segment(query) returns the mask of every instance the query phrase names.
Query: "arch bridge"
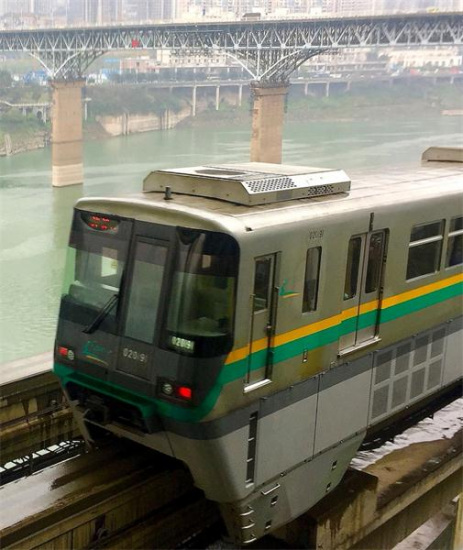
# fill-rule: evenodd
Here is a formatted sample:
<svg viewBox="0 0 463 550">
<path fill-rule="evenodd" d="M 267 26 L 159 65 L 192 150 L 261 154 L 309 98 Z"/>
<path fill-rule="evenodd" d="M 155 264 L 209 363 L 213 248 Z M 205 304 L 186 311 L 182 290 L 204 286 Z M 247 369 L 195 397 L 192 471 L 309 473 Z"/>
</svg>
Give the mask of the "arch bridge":
<svg viewBox="0 0 463 550">
<path fill-rule="evenodd" d="M 124 25 L 96 27 L 7 30 L 0 32 L 0 51 L 28 53 L 39 61 L 48 72 L 53 90 L 53 128 L 52 135 L 53 185 L 65 185 L 83 182 L 82 154 L 81 93 L 84 72 L 95 59 L 110 51 L 131 50 L 169 49 L 175 55 L 224 53 L 242 65 L 250 76 L 254 104 L 252 126 L 251 161 L 281 162 L 284 105 L 291 73 L 311 57 L 330 51 L 369 47 L 431 47 L 463 44 L 463 12 L 447 13 L 435 13 L 301 20 L 270 20 L 203 23 Z"/>
</svg>

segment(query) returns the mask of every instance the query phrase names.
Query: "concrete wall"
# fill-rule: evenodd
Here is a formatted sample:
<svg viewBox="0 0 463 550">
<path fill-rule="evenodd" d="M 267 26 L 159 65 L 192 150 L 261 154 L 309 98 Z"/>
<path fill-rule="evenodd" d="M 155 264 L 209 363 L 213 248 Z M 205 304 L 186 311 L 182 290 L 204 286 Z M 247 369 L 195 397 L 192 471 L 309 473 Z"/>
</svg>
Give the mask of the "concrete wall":
<svg viewBox="0 0 463 550">
<path fill-rule="evenodd" d="M 185 108 L 178 112 L 166 111 L 163 115 L 149 114 L 144 115 L 140 114 L 133 114 L 125 113 L 119 116 L 99 116 L 95 118 L 109 134 L 113 136 L 126 135 L 133 133 L 169 129 L 174 127 L 181 121 L 190 116 L 190 108 Z"/>
</svg>

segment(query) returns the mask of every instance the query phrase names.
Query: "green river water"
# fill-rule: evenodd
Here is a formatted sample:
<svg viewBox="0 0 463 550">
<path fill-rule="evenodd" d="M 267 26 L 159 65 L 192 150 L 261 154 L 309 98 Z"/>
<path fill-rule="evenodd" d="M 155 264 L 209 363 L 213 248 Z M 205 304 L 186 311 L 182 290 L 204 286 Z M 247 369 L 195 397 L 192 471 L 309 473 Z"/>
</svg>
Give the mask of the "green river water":
<svg viewBox="0 0 463 550">
<path fill-rule="evenodd" d="M 250 124 L 240 128 L 182 128 L 85 143 L 84 151 L 85 185 L 54 189 L 51 185 L 51 155 L 49 149 L 0 158 L 0 363 L 51 350 L 54 338 L 67 240 L 73 205 L 80 196 L 118 195 L 140 191 L 143 177 L 151 170 L 163 167 L 177 167 L 207 163 L 249 161 Z M 415 120 L 383 118 L 365 121 L 286 123 L 283 147 L 283 161 L 287 163 L 340 168 L 351 174 L 366 168 L 386 172 L 391 165 L 409 167 L 418 166 L 421 152 L 431 145 L 463 145 L 462 129 L 463 117 L 442 117 Z"/>
</svg>

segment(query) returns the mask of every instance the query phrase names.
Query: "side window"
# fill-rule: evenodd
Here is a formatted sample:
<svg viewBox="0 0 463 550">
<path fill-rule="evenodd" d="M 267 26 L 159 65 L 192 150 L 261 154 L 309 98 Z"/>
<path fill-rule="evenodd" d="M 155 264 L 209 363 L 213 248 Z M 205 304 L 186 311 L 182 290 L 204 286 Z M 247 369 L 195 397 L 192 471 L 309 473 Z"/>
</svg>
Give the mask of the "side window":
<svg viewBox="0 0 463 550">
<path fill-rule="evenodd" d="M 344 293 L 344 301 L 353 298 L 357 293 L 359 266 L 362 244 L 362 236 L 350 238 L 349 244 Z"/>
<path fill-rule="evenodd" d="M 463 217 L 456 217 L 451 219 L 449 230 L 445 267 L 452 267 L 463 263 Z"/>
<path fill-rule="evenodd" d="M 369 242 L 368 259 L 365 287 L 365 292 L 368 293 L 374 292 L 378 290 L 380 283 L 383 259 L 385 231 L 380 232 L 371 234 Z"/>
<path fill-rule="evenodd" d="M 414 279 L 421 276 L 434 273 L 439 270 L 443 238 L 444 221 L 440 220 L 435 222 L 416 225 L 412 229 L 410 239 L 406 280 Z"/>
<path fill-rule="evenodd" d="M 304 282 L 303 303 L 302 309 L 303 313 L 314 311 L 317 309 L 320 267 L 322 247 L 315 247 L 307 250 Z"/>
<path fill-rule="evenodd" d="M 272 257 L 271 256 L 256 259 L 255 264 L 254 294 L 254 312 L 265 310 L 269 308 L 270 284 L 272 265 Z"/>
</svg>

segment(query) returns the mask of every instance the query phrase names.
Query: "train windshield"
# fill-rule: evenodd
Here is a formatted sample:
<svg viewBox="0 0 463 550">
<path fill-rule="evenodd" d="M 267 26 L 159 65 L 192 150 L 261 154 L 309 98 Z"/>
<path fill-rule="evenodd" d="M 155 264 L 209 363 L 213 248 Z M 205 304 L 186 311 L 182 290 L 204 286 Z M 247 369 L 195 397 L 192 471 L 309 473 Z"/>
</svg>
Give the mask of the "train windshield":
<svg viewBox="0 0 463 550">
<path fill-rule="evenodd" d="M 239 250 L 236 241 L 228 235 L 180 228 L 177 233 L 176 253 L 174 263 L 174 271 L 167 314 L 164 342 L 167 347 L 178 352 L 199 357 L 215 356 L 227 353 L 231 349 Z"/>
<path fill-rule="evenodd" d="M 60 319 L 71 323 L 74 331 L 80 332 L 83 343 L 94 332 L 113 334 L 132 341 L 137 346 L 158 346 L 176 353 L 193 357 L 215 357 L 226 354 L 232 347 L 239 248 L 235 239 L 223 233 L 152 224 L 76 210 L 68 251 Z M 64 322 L 63 331 L 72 330 Z"/>
<path fill-rule="evenodd" d="M 84 332 L 93 332 L 101 325 L 107 332 L 116 332 L 115 321 L 123 272 L 126 261 L 132 225 L 130 221 L 113 219 L 94 214 L 76 212 L 73 222 L 67 256 L 63 294 L 64 299 L 61 308 L 60 317 L 83 325 Z"/>
</svg>

